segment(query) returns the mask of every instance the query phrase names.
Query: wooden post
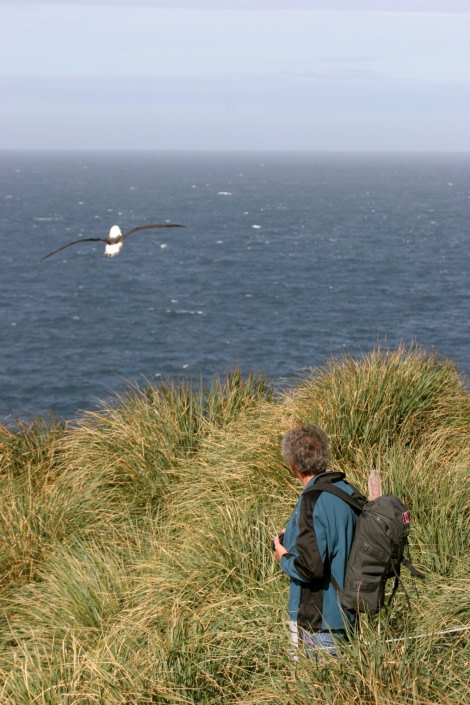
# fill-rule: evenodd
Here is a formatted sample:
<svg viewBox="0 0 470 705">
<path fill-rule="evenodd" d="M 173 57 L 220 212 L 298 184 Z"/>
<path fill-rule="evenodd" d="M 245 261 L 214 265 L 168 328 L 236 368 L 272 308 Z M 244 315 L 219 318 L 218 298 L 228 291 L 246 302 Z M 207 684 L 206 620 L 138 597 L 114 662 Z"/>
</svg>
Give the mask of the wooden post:
<svg viewBox="0 0 470 705">
<path fill-rule="evenodd" d="M 373 500 L 382 495 L 381 479 L 380 470 L 372 469 L 369 474 L 368 483 L 369 501 Z"/>
</svg>

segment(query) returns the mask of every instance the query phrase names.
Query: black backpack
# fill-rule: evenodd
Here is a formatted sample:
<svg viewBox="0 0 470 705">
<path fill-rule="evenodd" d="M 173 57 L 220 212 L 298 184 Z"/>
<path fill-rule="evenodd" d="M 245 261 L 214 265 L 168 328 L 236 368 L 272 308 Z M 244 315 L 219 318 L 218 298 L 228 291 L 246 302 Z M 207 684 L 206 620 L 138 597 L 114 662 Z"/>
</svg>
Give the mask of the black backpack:
<svg viewBox="0 0 470 705">
<path fill-rule="evenodd" d="M 414 567 L 404 553 L 408 546 L 408 537 L 410 529 L 410 513 L 402 502 L 394 495 L 384 495 L 369 501 L 352 485 L 353 492 L 351 496 L 333 483 L 345 479 L 344 473 L 331 472 L 319 477 L 312 487 L 307 489 L 305 493 L 326 491 L 340 498 L 354 508 L 359 515 L 345 573 L 345 583 L 343 588 L 339 588 L 334 577 L 330 576 L 344 609 L 375 614 L 385 605 L 385 587 L 388 579 L 394 578 L 394 586 L 389 600 L 391 604 L 400 583 L 405 593 L 409 608 L 411 608 L 409 597 L 400 578 L 401 564 L 405 565 L 414 576 L 424 580 L 424 575 Z"/>
</svg>

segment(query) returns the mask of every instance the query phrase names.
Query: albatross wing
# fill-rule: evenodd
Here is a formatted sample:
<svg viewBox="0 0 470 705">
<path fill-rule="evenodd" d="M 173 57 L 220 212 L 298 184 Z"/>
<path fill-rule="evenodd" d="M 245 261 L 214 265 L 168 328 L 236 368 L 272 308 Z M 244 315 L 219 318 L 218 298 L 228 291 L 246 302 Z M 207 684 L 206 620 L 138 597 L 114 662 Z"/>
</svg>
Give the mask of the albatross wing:
<svg viewBox="0 0 470 705">
<path fill-rule="evenodd" d="M 103 238 L 82 238 L 68 243 L 49 253 L 40 259 L 44 260 L 61 251 L 68 247 L 79 243 L 91 241 L 95 242 L 98 241 L 107 242 L 107 240 Z"/>
<path fill-rule="evenodd" d="M 186 227 L 178 224 L 168 223 L 165 224 L 156 224 L 139 226 L 134 228 L 127 232 L 122 235 L 123 239 L 136 232 L 148 229 L 172 228 L 177 227 Z"/>
</svg>

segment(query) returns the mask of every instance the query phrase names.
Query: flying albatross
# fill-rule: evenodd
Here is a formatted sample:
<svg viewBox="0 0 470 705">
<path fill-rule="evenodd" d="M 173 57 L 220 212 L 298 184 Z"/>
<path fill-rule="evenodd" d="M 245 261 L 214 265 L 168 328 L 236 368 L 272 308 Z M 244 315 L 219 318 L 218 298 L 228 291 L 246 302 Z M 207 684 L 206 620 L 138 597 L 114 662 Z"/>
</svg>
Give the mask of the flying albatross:
<svg viewBox="0 0 470 705">
<path fill-rule="evenodd" d="M 101 241 L 106 243 L 104 255 L 111 258 L 119 254 L 123 246 L 124 239 L 135 232 L 148 229 L 155 229 L 177 227 L 183 227 L 185 226 L 170 223 L 166 224 L 158 224 L 138 226 L 123 234 L 118 225 L 113 225 L 110 229 L 109 234 L 107 238 L 94 237 L 78 239 L 68 243 L 44 256 L 42 260 L 47 258 L 74 244 L 91 241 Z"/>
</svg>

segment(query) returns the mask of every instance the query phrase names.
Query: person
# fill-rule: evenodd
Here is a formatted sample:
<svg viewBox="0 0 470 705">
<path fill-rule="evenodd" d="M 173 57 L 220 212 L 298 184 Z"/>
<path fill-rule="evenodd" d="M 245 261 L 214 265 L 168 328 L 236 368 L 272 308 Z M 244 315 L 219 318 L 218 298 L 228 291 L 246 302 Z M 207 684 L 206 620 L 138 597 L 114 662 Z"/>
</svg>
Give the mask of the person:
<svg viewBox="0 0 470 705">
<path fill-rule="evenodd" d="M 345 480 L 345 474 L 338 472 L 326 472 L 330 456 L 328 436 L 321 428 L 308 424 L 303 424 L 287 432 L 283 437 L 281 445 L 282 454 L 293 474 L 302 484 L 304 488 L 285 528 L 273 541 L 274 556 L 290 579 L 289 602 L 289 631 L 292 645 L 296 650 L 302 642 L 307 653 L 321 659 L 325 652 L 337 657 L 337 641 L 346 638 L 355 620 L 354 613 L 345 611 L 339 602 L 337 590 L 343 587 L 346 566 L 354 534 L 357 518 L 356 511 L 340 498 L 328 492 L 311 492 L 315 484 L 331 481 L 350 494 L 354 490 Z"/>
</svg>

